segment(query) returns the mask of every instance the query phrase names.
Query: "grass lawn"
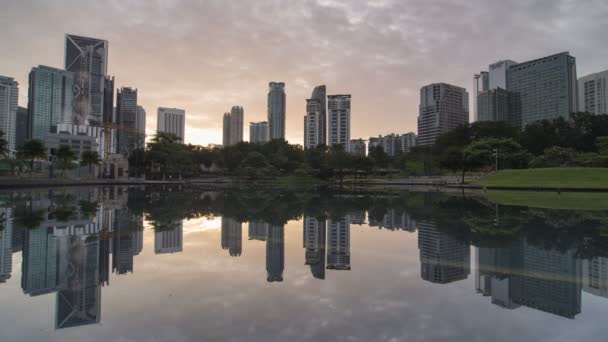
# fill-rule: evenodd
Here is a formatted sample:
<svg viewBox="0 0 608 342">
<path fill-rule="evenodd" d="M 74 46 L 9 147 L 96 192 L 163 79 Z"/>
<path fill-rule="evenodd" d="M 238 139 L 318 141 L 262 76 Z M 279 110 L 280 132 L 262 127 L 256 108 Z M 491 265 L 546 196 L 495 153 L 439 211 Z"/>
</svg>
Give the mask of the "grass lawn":
<svg viewBox="0 0 608 342">
<path fill-rule="evenodd" d="M 472 183 L 476 185 L 487 186 L 522 187 L 538 187 L 561 188 L 565 189 L 570 188 L 587 188 L 608 189 L 608 168 L 543 168 L 539 169 L 511 170 L 502 170 L 492 175 L 483 178 Z"/>
<path fill-rule="evenodd" d="M 491 201 L 501 205 L 518 206 L 526 206 L 536 208 L 558 209 L 581 210 L 608 210 L 608 193 L 563 192 L 559 194 L 555 192 L 544 192 L 514 191 L 495 190 L 485 192 L 484 195 Z"/>
</svg>

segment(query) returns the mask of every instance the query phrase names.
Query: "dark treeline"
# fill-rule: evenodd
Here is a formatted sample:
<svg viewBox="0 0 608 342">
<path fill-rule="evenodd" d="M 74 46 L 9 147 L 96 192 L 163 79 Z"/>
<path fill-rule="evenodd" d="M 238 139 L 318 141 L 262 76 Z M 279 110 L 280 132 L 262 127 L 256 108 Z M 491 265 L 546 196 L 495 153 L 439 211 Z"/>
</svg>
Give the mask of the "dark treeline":
<svg viewBox="0 0 608 342">
<path fill-rule="evenodd" d="M 434 146 L 419 146 L 406 153 L 390 157 L 378 146 L 366 156 L 348 154 L 341 146 L 321 146 L 306 151 L 299 145 L 292 145 L 282 140 L 275 140 L 265 144 L 254 144 L 245 142 L 222 148 L 209 148 L 200 146 L 179 144 L 175 136 L 159 132 L 147 146 L 146 150 L 136 150 L 129 158 L 132 175 L 161 179 L 180 177 L 194 177 L 207 173 L 218 173 L 248 177 L 272 177 L 291 174 L 316 176 L 324 179 L 333 178 L 342 178 L 347 175 L 365 176 L 372 174 L 400 173 L 411 176 L 438 175 L 451 172 L 464 174 L 469 171 L 491 171 L 498 165 L 499 169 L 515 168 L 585 166 L 608 167 L 608 115 L 593 115 L 586 113 L 575 113 L 568 119 L 561 118 L 536 122 L 528 126 L 522 131 L 504 122 L 479 122 L 459 127 L 439 137 Z"/>
</svg>

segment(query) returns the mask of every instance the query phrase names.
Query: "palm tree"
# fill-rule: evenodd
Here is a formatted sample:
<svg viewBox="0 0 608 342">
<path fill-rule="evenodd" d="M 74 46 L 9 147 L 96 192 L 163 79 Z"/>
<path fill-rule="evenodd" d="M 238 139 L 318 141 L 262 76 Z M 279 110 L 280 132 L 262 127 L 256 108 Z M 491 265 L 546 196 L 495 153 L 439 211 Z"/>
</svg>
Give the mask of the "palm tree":
<svg viewBox="0 0 608 342">
<path fill-rule="evenodd" d="M 35 139 L 31 139 L 25 141 L 22 145 L 17 148 L 17 152 L 16 157 L 21 160 L 25 160 L 29 162 L 30 173 L 30 177 L 32 176 L 33 168 L 35 160 L 45 158 L 46 156 L 46 149 L 44 144 L 42 141 Z"/>
<path fill-rule="evenodd" d="M 10 151 L 9 150 L 8 142 L 5 138 L 5 132 L 1 130 L 0 131 L 0 156 L 7 158 Z"/>
<path fill-rule="evenodd" d="M 101 162 L 101 158 L 100 160 L 99 155 L 96 151 L 92 151 L 88 150 L 90 151 L 84 151 L 81 156 L 81 165 L 88 165 L 89 167 L 89 176 L 91 175 L 92 167 L 92 165 L 99 165 Z"/>
<path fill-rule="evenodd" d="M 56 155 L 58 163 L 59 168 L 62 169 L 62 176 L 64 178 L 65 170 L 72 167 L 72 162 L 78 158 L 75 153 L 69 146 L 65 145 L 61 145 L 57 150 Z"/>
</svg>

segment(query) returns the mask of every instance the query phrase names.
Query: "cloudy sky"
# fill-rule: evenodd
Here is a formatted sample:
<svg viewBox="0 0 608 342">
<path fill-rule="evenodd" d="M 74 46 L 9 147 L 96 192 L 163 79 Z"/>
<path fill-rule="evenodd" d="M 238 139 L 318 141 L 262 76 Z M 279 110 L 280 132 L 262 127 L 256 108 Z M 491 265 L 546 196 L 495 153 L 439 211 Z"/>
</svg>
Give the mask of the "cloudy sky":
<svg viewBox="0 0 608 342">
<path fill-rule="evenodd" d="M 116 77 L 116 86 L 131 86 L 139 89 L 139 102 L 148 112 L 147 131 L 152 134 L 156 126 L 156 108 L 160 106 L 185 108 L 187 112 L 186 141 L 200 144 L 221 143 L 221 116 L 234 105 L 245 106 L 245 122 L 265 120 L 268 81 L 284 81 L 287 85 L 287 139 L 301 144 L 305 101 L 315 85 L 327 84 L 329 93 L 352 93 L 352 137 L 367 137 L 380 134 L 415 131 L 420 87 L 432 82 L 444 82 L 466 87 L 471 92 L 473 74 L 502 58 L 524 61 L 563 51 L 569 51 L 576 57 L 579 76 L 608 69 L 608 49 L 605 36 L 608 31 L 608 1 L 602 0 L 431 0 L 119 0 L 97 1 L 73 0 L 2 0 L 0 14 L 2 51 L 0 59 L 0 74 L 16 78 L 20 84 L 20 105 L 27 106 L 27 74 L 32 67 L 40 64 L 63 67 L 64 33 L 71 33 L 109 40 L 109 72 Z"/>
</svg>

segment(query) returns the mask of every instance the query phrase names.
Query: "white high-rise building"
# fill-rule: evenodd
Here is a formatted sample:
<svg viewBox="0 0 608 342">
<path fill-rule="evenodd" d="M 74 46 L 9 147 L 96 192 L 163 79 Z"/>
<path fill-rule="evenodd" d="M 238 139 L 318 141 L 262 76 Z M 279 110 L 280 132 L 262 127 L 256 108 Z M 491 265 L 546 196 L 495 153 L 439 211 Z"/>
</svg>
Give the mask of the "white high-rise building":
<svg viewBox="0 0 608 342">
<path fill-rule="evenodd" d="M 243 107 L 237 106 L 233 106 L 230 113 L 230 145 L 234 145 L 239 143 L 243 141 L 244 112 Z"/>
<path fill-rule="evenodd" d="M 608 70 L 596 73 L 585 76 L 578 79 L 578 111 L 583 112 L 588 112 L 594 114 L 608 114 Z"/>
<path fill-rule="evenodd" d="M 182 143 L 184 143 L 185 135 L 185 110 L 181 109 L 160 107 L 158 108 L 157 131 L 160 132 L 171 133 L 176 135 Z"/>
<path fill-rule="evenodd" d="M 342 145 L 347 152 L 349 150 L 350 136 L 350 130 L 351 100 L 351 95 L 327 95 L 328 109 L 328 146 L 337 145 Z"/>
<path fill-rule="evenodd" d="M 322 129 L 324 126 L 322 120 L 322 110 L 323 110 L 321 102 L 317 99 L 307 99 L 306 114 L 304 118 L 304 148 L 309 149 L 325 143 L 322 141 L 323 135 Z"/>
<path fill-rule="evenodd" d="M 0 128 L 4 133 L 4 137 L 8 143 L 9 154 L 16 150 L 16 122 L 18 106 L 18 83 L 12 78 L 0 76 Z"/>
</svg>

